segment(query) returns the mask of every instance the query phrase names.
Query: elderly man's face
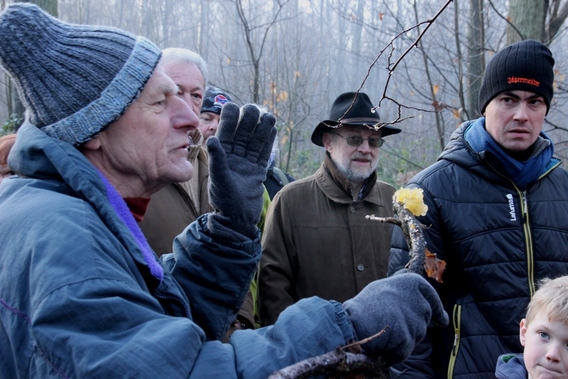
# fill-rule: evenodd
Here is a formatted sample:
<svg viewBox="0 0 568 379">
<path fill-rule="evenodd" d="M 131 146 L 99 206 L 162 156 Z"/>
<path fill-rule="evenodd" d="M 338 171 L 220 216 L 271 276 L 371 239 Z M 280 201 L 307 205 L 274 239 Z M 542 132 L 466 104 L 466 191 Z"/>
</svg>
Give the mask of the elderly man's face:
<svg viewBox="0 0 568 379">
<path fill-rule="evenodd" d="M 182 98 L 192 109 L 195 114 L 199 116 L 205 91 L 204 88 L 205 85 L 203 76 L 200 70 L 194 63 L 184 62 L 167 62 L 162 64 L 164 71 L 175 83 L 179 88 L 178 96 Z"/>
<path fill-rule="evenodd" d="M 187 158 L 189 142 L 188 132 L 197 127 L 199 122 L 197 115 L 178 95 L 178 88 L 174 82 L 164 71 L 159 64 L 139 97 L 128 107 L 124 114 L 97 137 L 95 142 L 88 141 L 86 148 L 95 152 L 88 152 L 87 157 L 106 174 L 114 185 L 118 187 L 122 196 L 148 196 L 170 182 L 180 182 L 189 180 L 193 173 L 193 167 Z"/>
<path fill-rule="evenodd" d="M 381 132 L 372 130 L 364 126 L 343 126 L 331 132 L 324 133 L 323 138 L 323 144 L 326 149 L 339 170 L 346 179 L 356 183 L 360 183 L 367 179 L 377 168 L 379 151 L 379 147 L 373 147 L 369 145 L 369 138 L 377 139 L 381 139 Z M 357 146 L 349 145 L 346 139 L 352 136 L 360 136 L 364 139 L 361 145 Z"/>
<path fill-rule="evenodd" d="M 522 152 L 531 146 L 537 139 L 542 129 L 547 109 L 546 104 L 543 97 L 534 93 L 526 91 L 515 90 L 501 93 L 491 100 L 487 106 L 484 114 L 486 118 L 486 130 L 496 142 L 503 148 L 512 152 Z"/>
</svg>

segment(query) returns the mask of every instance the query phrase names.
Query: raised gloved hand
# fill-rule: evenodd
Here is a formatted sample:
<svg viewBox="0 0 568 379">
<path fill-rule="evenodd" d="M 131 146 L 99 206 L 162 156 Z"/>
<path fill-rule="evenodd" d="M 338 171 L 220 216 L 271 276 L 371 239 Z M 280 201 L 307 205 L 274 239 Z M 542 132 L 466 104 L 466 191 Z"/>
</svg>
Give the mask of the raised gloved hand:
<svg viewBox="0 0 568 379">
<path fill-rule="evenodd" d="M 209 191 L 210 201 L 215 213 L 208 216 L 208 228 L 214 233 L 226 236 L 219 224 L 252 239 L 256 237 L 258 229 L 256 225 L 259 221 L 262 208 L 263 183 L 266 177 L 267 164 L 273 144 L 276 133 L 274 116 L 269 113 L 262 114 L 259 108 L 253 104 L 248 104 L 239 109 L 237 105 L 229 102 L 223 106 L 220 117 L 220 121 L 216 135 L 207 140 L 207 147 L 209 154 L 209 166 L 210 176 Z"/>
<path fill-rule="evenodd" d="M 411 273 L 400 273 L 388 278 L 374 281 L 368 285 L 355 297 L 343 303 L 344 308 L 349 316 L 359 340 L 372 336 L 386 328 L 383 333 L 362 346 L 366 355 L 380 355 L 388 366 L 401 362 L 410 355 L 415 345 L 425 337 L 427 326 L 447 326 L 449 319 L 434 288 L 420 275 Z"/>
</svg>

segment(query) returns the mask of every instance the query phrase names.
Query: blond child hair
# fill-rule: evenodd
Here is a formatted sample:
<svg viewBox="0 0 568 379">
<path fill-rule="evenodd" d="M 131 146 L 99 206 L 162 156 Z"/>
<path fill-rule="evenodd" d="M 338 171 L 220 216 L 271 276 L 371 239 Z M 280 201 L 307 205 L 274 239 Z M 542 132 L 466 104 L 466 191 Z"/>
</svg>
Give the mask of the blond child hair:
<svg viewBox="0 0 568 379">
<path fill-rule="evenodd" d="M 547 278 L 540 281 L 539 287 L 532 298 L 527 308 L 526 323 L 530 324 L 534 319 L 539 311 L 544 311 L 550 320 L 560 321 L 568 323 L 568 276 L 562 276 L 554 279 Z"/>
</svg>

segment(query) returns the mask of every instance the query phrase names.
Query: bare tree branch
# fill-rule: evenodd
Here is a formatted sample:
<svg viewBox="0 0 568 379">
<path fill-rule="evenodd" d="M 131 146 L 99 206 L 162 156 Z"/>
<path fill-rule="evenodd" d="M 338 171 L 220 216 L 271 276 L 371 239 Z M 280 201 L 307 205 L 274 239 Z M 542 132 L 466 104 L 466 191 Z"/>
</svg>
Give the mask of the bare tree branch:
<svg viewBox="0 0 568 379">
<path fill-rule="evenodd" d="M 387 125 L 394 125 L 412 117 L 402 117 L 402 108 L 420 110 L 418 111 L 433 112 L 428 110 L 407 106 L 400 103 L 387 95 L 388 90 L 392 76 L 400 64 L 413 48 L 417 47 L 419 42 L 431 26 L 449 5 L 454 0 L 448 0 L 431 19 L 424 21 L 404 30 L 393 37 L 389 43 L 382 49 L 368 68 L 365 76 L 361 84 L 357 90 L 355 98 L 350 106 L 346 111 L 343 116 L 339 118 L 339 125 L 335 126 L 327 125 L 328 127 L 335 128 L 340 125 L 341 121 L 352 108 L 358 95 L 369 77 L 373 68 L 386 51 L 388 50 L 387 63 L 388 76 L 383 91 L 381 98 L 378 103 L 373 109 L 374 111 L 381 106 L 383 100 L 388 100 L 397 105 L 397 117 L 394 121 L 380 122 L 374 125 L 366 125 L 377 131 Z M 419 29 L 423 25 L 427 26 L 420 32 L 418 36 L 393 64 L 391 62 L 395 49 L 394 42 L 402 36 L 415 29 Z"/>
<path fill-rule="evenodd" d="M 276 1 L 278 8 L 273 16 L 271 21 L 261 26 L 251 27 L 243 8 L 242 0 L 234 0 L 239 18 L 241 21 L 245 36 L 245 41 L 248 53 L 253 66 L 253 103 L 260 103 L 260 61 L 262 57 L 268 34 L 271 28 L 279 21 L 278 18 L 283 8 L 290 0 L 282 1 Z M 260 47 L 256 51 L 255 46 L 252 40 L 252 31 L 261 27 L 265 29 L 261 39 Z"/>
</svg>

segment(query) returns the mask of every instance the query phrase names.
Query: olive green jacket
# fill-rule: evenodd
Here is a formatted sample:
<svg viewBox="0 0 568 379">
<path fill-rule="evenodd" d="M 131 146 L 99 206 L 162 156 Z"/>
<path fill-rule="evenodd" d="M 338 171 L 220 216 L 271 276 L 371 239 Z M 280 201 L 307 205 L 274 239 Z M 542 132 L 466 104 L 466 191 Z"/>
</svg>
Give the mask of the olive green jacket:
<svg viewBox="0 0 568 379">
<path fill-rule="evenodd" d="M 339 173 L 326 153 L 326 159 L 314 175 L 288 184 L 275 196 L 267 214 L 262 241 L 263 248 L 259 276 L 259 313 L 261 326 L 273 324 L 280 313 L 288 306 L 303 298 L 317 296 L 342 302 L 354 296 L 369 283 L 377 279 L 386 277 L 391 238 L 392 225 L 366 219 L 366 215 L 393 216 L 393 201 L 394 187 L 378 180 L 375 173 L 370 177 L 361 201 L 353 201 L 347 190 L 348 182 Z"/>
</svg>

